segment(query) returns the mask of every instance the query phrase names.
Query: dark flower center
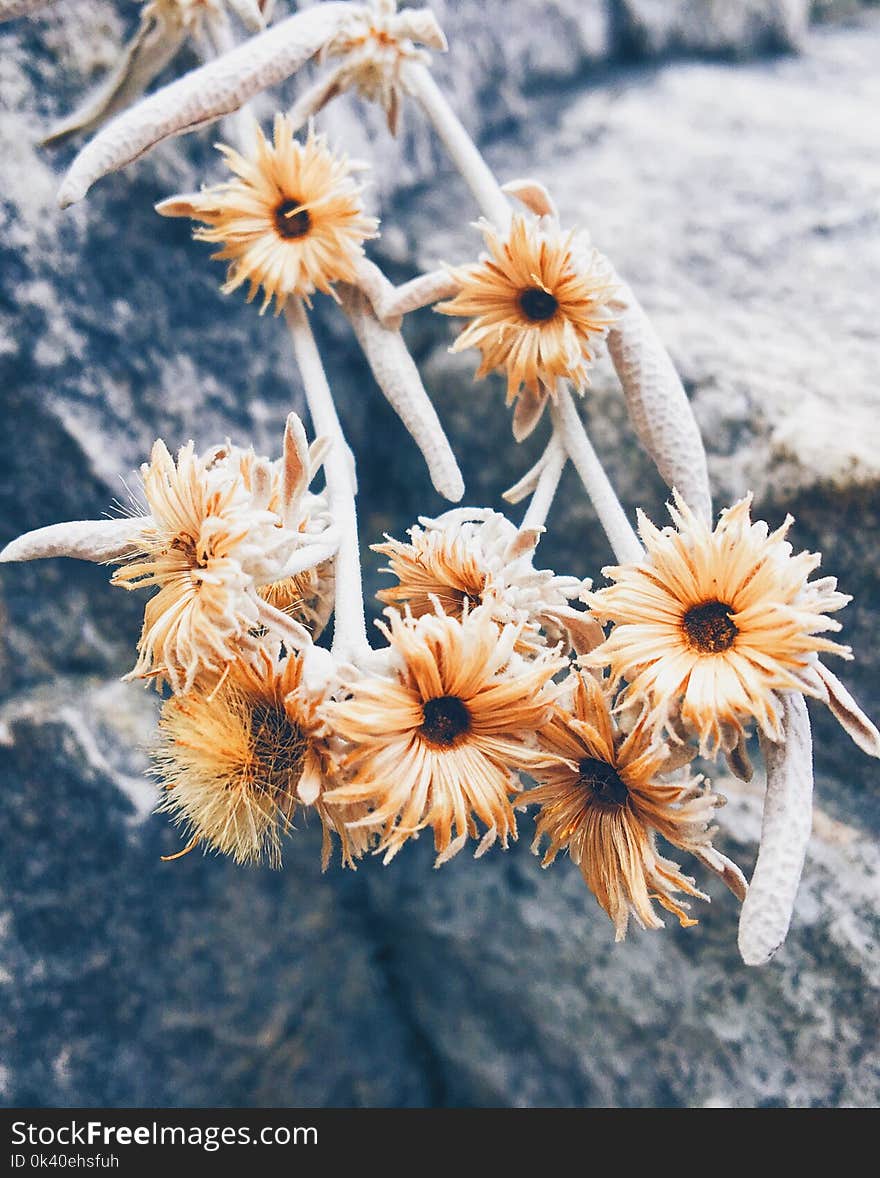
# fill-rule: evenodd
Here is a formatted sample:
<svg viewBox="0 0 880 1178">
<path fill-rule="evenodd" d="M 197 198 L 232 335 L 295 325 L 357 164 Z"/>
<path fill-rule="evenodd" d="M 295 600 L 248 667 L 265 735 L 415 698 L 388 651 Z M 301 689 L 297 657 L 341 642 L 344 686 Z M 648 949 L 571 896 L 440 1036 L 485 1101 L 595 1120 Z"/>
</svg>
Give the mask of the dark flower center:
<svg viewBox="0 0 880 1178">
<path fill-rule="evenodd" d="M 471 715 L 465 703 L 456 696 L 442 696 L 425 701 L 422 707 L 423 721 L 420 731 L 429 744 L 446 748 L 451 747 L 457 743 L 461 737 L 471 730 Z"/>
<path fill-rule="evenodd" d="M 307 209 L 300 207 L 302 202 L 294 199 L 287 199 L 277 207 L 274 214 L 275 225 L 278 232 L 284 239 L 297 239 L 306 235 L 311 227 L 311 218 Z"/>
<path fill-rule="evenodd" d="M 732 646 L 739 631 L 736 625 L 729 616 L 732 611 L 732 606 L 716 600 L 711 600 L 692 607 L 685 614 L 682 623 L 689 645 L 701 653 L 717 654 L 726 651 Z"/>
<path fill-rule="evenodd" d="M 628 791 L 613 766 L 603 761 L 587 757 L 578 762 L 579 783 L 590 791 L 594 798 L 601 803 L 618 806 L 624 806 L 628 798 Z"/>
<path fill-rule="evenodd" d="M 521 292 L 518 298 L 519 306 L 525 317 L 534 322 L 544 322 L 550 320 L 557 312 L 559 305 L 553 294 L 539 287 L 530 287 Z"/>
<path fill-rule="evenodd" d="M 284 709 L 270 703 L 259 703 L 253 706 L 250 717 L 251 755 L 251 773 L 253 788 L 270 796 L 287 813 L 291 813 L 295 803 L 295 791 L 301 772 L 307 741 L 301 729 L 289 719 Z"/>
</svg>

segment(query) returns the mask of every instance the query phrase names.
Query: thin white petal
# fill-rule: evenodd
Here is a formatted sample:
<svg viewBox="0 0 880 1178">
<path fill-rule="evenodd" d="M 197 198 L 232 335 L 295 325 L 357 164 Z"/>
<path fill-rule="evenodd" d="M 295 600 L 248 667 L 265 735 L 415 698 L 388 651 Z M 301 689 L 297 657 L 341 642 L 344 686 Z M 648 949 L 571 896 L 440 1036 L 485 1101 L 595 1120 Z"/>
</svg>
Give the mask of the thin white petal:
<svg viewBox="0 0 880 1178">
<path fill-rule="evenodd" d="M 297 13 L 152 94 L 108 123 L 76 157 L 61 185 L 58 200 L 63 208 L 83 198 L 99 178 L 132 162 L 165 139 L 207 124 L 236 110 L 256 94 L 293 73 L 320 49 L 357 6 L 332 0 Z"/>
<path fill-rule="evenodd" d="M 11 541 L 0 553 L 0 562 L 19 562 L 52 557 L 70 557 L 100 563 L 116 560 L 131 554 L 137 550 L 137 540 L 144 526 L 151 522 L 149 516 L 117 519 L 73 521 L 51 525 L 26 533 Z"/>
<path fill-rule="evenodd" d="M 516 199 L 532 212 L 539 216 L 559 217 L 554 201 L 545 186 L 539 182 L 531 179 L 519 179 L 507 183 L 502 186 L 502 191 Z"/>
<path fill-rule="evenodd" d="M 749 965 L 759 965 L 768 962 L 784 941 L 788 931 L 812 825 L 812 796 L 813 780 L 811 731 L 804 697 L 797 693 L 781 693 L 783 739 L 777 743 L 761 738 L 767 774 L 761 841 L 756 865 L 740 919 L 738 942 L 743 961 Z"/>
</svg>

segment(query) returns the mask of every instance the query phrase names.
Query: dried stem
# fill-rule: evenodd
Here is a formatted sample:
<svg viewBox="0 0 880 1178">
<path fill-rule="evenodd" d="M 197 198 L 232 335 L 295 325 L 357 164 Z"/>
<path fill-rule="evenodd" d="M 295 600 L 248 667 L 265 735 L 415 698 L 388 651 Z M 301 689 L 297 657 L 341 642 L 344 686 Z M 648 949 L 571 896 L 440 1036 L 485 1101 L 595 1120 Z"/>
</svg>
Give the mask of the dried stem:
<svg viewBox="0 0 880 1178">
<path fill-rule="evenodd" d="M 405 86 L 419 103 L 434 126 L 450 157 L 471 191 L 483 214 L 503 233 L 511 220 L 511 206 L 481 154 L 426 67 L 413 61 L 403 65 L 402 74 Z"/>
<path fill-rule="evenodd" d="M 521 530 L 543 529 L 551 506 L 556 494 L 565 464 L 568 458 L 565 448 L 558 434 L 554 432 L 541 460 L 541 470 L 532 497 L 521 524 Z"/>
<path fill-rule="evenodd" d="M 323 461 L 330 512 L 340 532 L 340 542 L 336 557 L 335 606 L 333 653 L 342 660 L 353 659 L 370 649 L 366 633 L 355 499 L 355 483 L 349 450 L 344 438 L 320 356 L 302 300 L 297 296 L 288 302 L 285 313 L 303 383 L 315 434 L 331 439 L 331 447 Z"/>
<path fill-rule="evenodd" d="M 643 550 L 636 534 L 629 522 L 605 471 L 592 446 L 566 383 L 559 381 L 556 401 L 550 405 L 554 428 L 572 461 L 591 500 L 617 559 L 622 563 L 637 562 L 643 558 Z"/>
<path fill-rule="evenodd" d="M 406 85 L 428 116 L 483 213 L 503 234 L 509 226 L 511 217 L 510 203 L 482 156 L 425 66 L 407 63 L 405 70 Z M 625 562 L 639 560 L 643 556 L 641 545 L 587 436 L 566 383 L 559 381 L 557 402 L 553 407 L 554 430 L 577 470 L 618 560 Z M 536 514 L 541 508 L 540 500 Z"/>
</svg>

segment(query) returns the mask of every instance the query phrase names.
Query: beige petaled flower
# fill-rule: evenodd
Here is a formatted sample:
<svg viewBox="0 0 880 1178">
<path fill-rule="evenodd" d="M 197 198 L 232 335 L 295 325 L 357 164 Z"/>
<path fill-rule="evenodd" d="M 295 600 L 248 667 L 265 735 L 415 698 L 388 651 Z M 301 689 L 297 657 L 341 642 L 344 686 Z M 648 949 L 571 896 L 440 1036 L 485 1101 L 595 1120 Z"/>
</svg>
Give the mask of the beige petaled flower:
<svg viewBox="0 0 880 1178">
<path fill-rule="evenodd" d="M 656 834 L 717 869 L 725 862 L 711 846 L 713 813 L 722 800 L 700 786 L 698 778 L 678 783 L 661 781 L 657 776 L 680 765 L 642 724 L 626 736 L 615 727 L 605 689 L 587 672 L 571 674 L 571 709 L 558 708 L 551 722 L 541 732 L 542 745 L 562 759 L 558 764 L 532 772 L 539 785 L 523 794 L 516 808 L 538 804 L 537 830 L 532 849 L 537 854 L 543 837 L 549 841 L 542 865 L 546 867 L 565 849 L 615 926 L 615 941 L 624 940 L 631 915 L 642 928 L 663 928 L 652 901 L 675 915 L 684 928 L 698 923 L 687 915 L 688 905 L 679 894 L 708 900 L 678 866 L 658 853 Z"/>
<path fill-rule="evenodd" d="M 322 795 L 334 782 L 332 756 L 325 727 L 318 715 L 319 700 L 302 686 L 303 657 L 291 655 L 277 663 L 265 652 L 257 664 L 232 663 L 218 685 L 198 682 L 188 694 L 170 697 L 163 706 L 160 722 L 161 741 L 153 752 L 155 771 L 167 791 L 158 809 L 172 814 L 176 823 L 185 827 L 190 839 L 183 853 L 199 844 L 230 856 L 238 863 L 267 861 L 273 868 L 281 865 L 281 837 L 291 830 L 296 805 L 315 808 L 323 827 L 322 865 L 326 868 L 332 853 L 332 832 L 339 836 L 343 866 L 353 867 L 368 847 L 372 833 L 362 827 L 346 828 L 344 820 L 362 817 L 365 808 L 325 808 Z"/>
<path fill-rule="evenodd" d="M 495 369 L 507 372 L 507 401 L 510 405 L 523 387 L 535 397 L 555 396 L 557 379 L 569 379 L 582 392 L 588 383 L 588 367 L 595 357 L 595 348 L 614 318 L 606 306 L 614 291 L 606 260 L 588 245 L 584 233 L 562 231 L 553 217 L 531 218 L 515 214 L 507 238 L 486 222 L 481 225 L 489 251 L 477 264 L 450 269 L 462 286 L 455 298 L 437 304 L 435 309 L 447 315 L 468 317 L 472 320 L 453 344 L 453 353 L 477 346 L 483 357 L 476 375 L 480 379 Z"/>
<path fill-rule="evenodd" d="M 169 198 L 156 207 L 163 216 L 187 216 L 205 223 L 207 227 L 195 229 L 195 238 L 224 245 L 213 257 L 230 261 L 223 292 L 228 294 L 248 282 L 250 303 L 262 286 L 264 295 L 261 314 L 275 298 L 277 314 L 291 295 L 307 298 L 316 291 L 333 295 L 333 282 L 355 283 L 364 240 L 377 236 L 378 221 L 363 212 L 361 187 L 352 176 L 355 166 L 346 157 L 333 155 L 323 137 L 311 129 L 304 144 L 296 140 L 287 117 L 277 114 L 271 143 L 258 127 L 252 156 L 247 158 L 225 144 L 219 147 L 236 178 L 193 194 Z"/>
<path fill-rule="evenodd" d="M 373 545 L 373 550 L 390 558 L 386 571 L 397 577 L 399 584 L 376 593 L 381 602 L 400 608 L 406 607 L 415 618 L 434 611 L 438 600 L 446 615 L 460 619 L 468 606 L 485 605 L 499 626 L 514 621 L 522 625 L 516 649 L 523 651 L 547 644 L 541 625 L 557 611 L 574 616 L 567 603 L 587 591 L 591 583 L 554 574 L 551 570 L 536 570 L 532 563 L 532 549 L 517 552 L 518 530 L 505 516 L 488 509 L 455 509 L 435 519 L 420 517 L 420 524 L 409 529 L 410 543 L 403 543 L 387 536 L 384 544 Z"/>
<path fill-rule="evenodd" d="M 342 91 L 353 87 L 364 100 L 378 103 L 384 109 L 391 134 L 397 134 L 402 95 L 406 89 L 401 67 L 407 62 L 429 65 L 430 55 L 416 46 L 417 42 L 441 51 L 447 50 L 446 39 L 431 10 L 406 8 L 398 13 L 396 0 L 371 0 L 368 4 L 353 12 L 321 52 L 321 58 L 342 57 L 343 61 L 324 87 L 321 106 Z"/>
<path fill-rule="evenodd" d="M 168 681 L 177 693 L 191 690 L 197 675 L 220 674 L 229 662 L 258 654 L 260 628 L 268 626 L 288 640 L 308 642 L 308 633 L 298 623 L 273 609 L 259 594 L 259 588 L 280 581 L 288 560 L 306 538 L 296 525 L 288 526 L 268 505 L 271 463 L 263 459 L 265 492 L 259 498 L 241 476 L 240 455 L 231 448 L 217 448 L 200 458 L 191 442 L 181 449 L 175 463 L 162 441 L 155 442 L 150 462 L 141 468 L 149 514 L 137 534 L 137 553 L 113 573 L 112 583 L 130 589 L 157 586 L 159 591 L 147 602 L 138 660 L 130 677 L 151 677 Z"/>
<path fill-rule="evenodd" d="M 828 652 L 851 658 L 850 649 L 820 635 L 841 627 L 826 614 L 841 609 L 851 598 L 837 592 L 834 577 L 808 582 L 809 574 L 820 564 L 820 555 L 804 552 L 794 556 L 786 537 L 792 518 L 771 534 L 766 523 L 750 521 L 751 495 L 724 510 L 714 531 L 691 512 L 678 495 L 670 512 L 675 526 L 659 530 L 640 513 L 640 531 L 646 550 L 644 562 L 602 570 L 615 583 L 588 596 L 589 605 L 598 620 L 615 623 L 607 640 L 588 658 L 592 666 L 609 666 L 614 683 L 626 680 L 625 700 L 648 709 L 651 722 L 672 730 L 695 734 L 707 756 L 733 749 L 751 718 L 771 741 L 782 737 L 777 691 L 793 690 L 828 701 L 818 652 Z"/>
<path fill-rule="evenodd" d="M 477 819 L 487 828 L 475 853 L 479 856 L 499 838 L 504 847 L 517 831 L 510 799 L 520 788 L 516 770 L 532 769 L 546 762 L 546 755 L 528 744 L 536 730 L 549 720 L 553 691 L 549 682 L 565 661 L 546 652 L 527 664 L 513 653 L 520 627 L 512 625 L 500 630 L 486 609 L 468 611 L 459 620 L 439 612 L 414 619 L 388 609 L 389 626 L 383 626 L 393 661 L 388 675 L 368 674 L 345 685 L 348 697 L 327 705 L 323 712 L 331 728 L 353 746 L 342 765 L 350 782 L 326 795 L 327 804 L 367 804 L 372 810 L 367 820 L 383 827 L 378 851 L 384 851 L 386 864 L 421 828 L 433 829 L 438 866 L 460 851 L 469 837 L 478 837 Z"/>
</svg>

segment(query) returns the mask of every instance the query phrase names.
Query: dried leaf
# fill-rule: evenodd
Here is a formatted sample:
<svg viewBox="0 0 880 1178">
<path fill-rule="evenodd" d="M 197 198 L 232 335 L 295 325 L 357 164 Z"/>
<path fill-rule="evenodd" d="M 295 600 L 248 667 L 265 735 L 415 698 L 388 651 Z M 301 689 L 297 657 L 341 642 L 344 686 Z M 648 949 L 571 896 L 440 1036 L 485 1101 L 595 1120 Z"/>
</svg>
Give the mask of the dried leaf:
<svg viewBox="0 0 880 1178">
<path fill-rule="evenodd" d="M 620 310 L 620 317 L 608 328 L 607 345 L 623 389 L 630 418 L 641 442 L 652 458 L 668 486 L 676 488 L 692 510 L 707 522 L 712 520 L 711 494 L 704 445 L 689 400 L 670 357 L 647 316 L 630 289 L 621 284 L 621 291 L 612 304 L 612 310 Z"/>
<path fill-rule="evenodd" d="M 77 521 L 54 524 L 26 533 L 11 541 L 0 553 L 0 562 L 19 562 L 51 557 L 70 557 L 100 563 L 118 560 L 138 550 L 137 539 L 144 526 L 151 522 L 150 517 Z"/>
<path fill-rule="evenodd" d="M 821 663 L 816 663 L 816 670 L 827 691 L 827 701 L 830 709 L 835 717 L 854 742 L 869 756 L 880 758 L 880 732 L 860 708 L 854 699 L 837 677 Z"/>
<path fill-rule="evenodd" d="M 400 332 L 384 327 L 375 317 L 366 296 L 354 288 L 345 286 L 340 292 L 343 307 L 348 315 L 377 383 L 422 452 L 435 488 L 448 499 L 455 502 L 460 500 L 464 492 L 464 483 L 453 452 L 422 382 L 421 377 Z"/>
<path fill-rule="evenodd" d="M 738 942 L 743 961 L 749 965 L 759 965 L 768 962 L 784 941 L 789 927 L 812 825 L 812 798 L 813 780 L 811 731 L 804 697 L 797 693 L 785 692 L 781 696 L 783 739 L 777 743 L 761 738 L 767 776 L 761 839 L 757 862 L 741 915 Z"/>
</svg>

